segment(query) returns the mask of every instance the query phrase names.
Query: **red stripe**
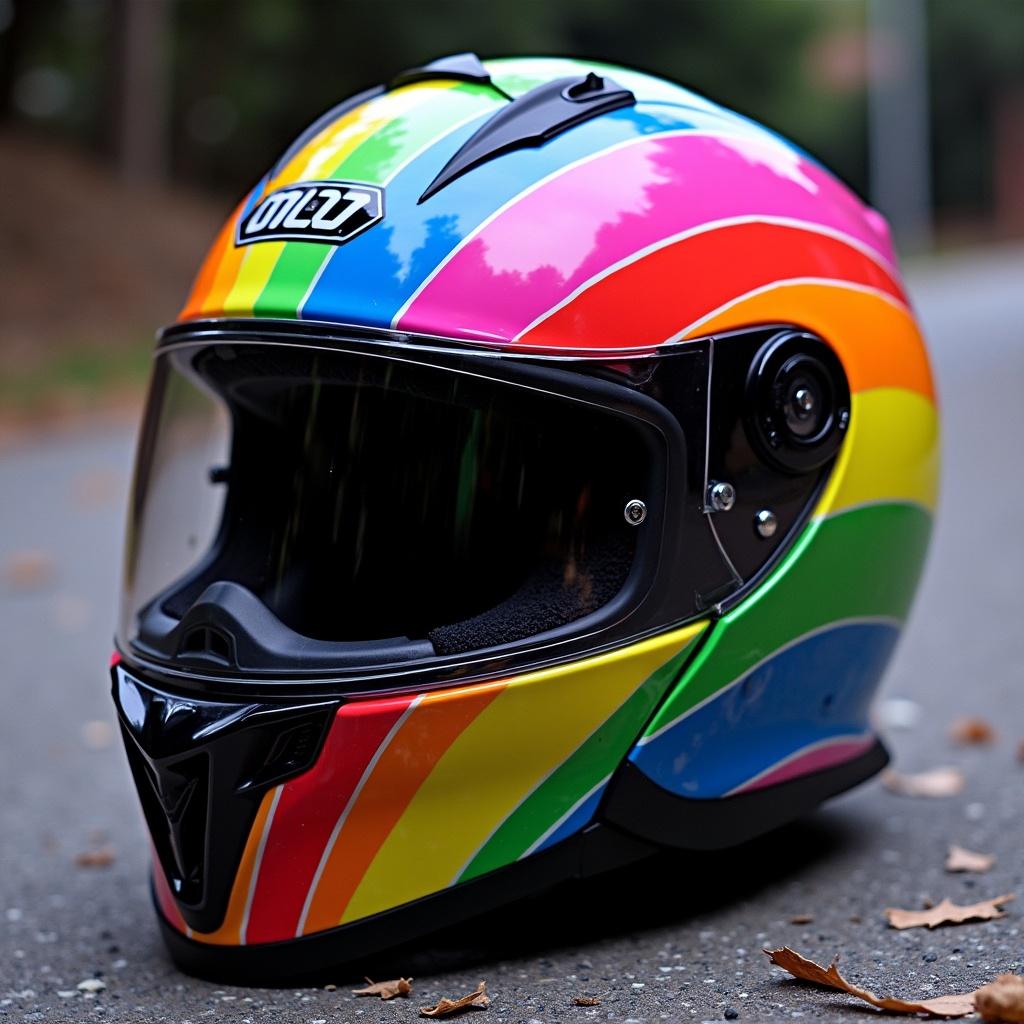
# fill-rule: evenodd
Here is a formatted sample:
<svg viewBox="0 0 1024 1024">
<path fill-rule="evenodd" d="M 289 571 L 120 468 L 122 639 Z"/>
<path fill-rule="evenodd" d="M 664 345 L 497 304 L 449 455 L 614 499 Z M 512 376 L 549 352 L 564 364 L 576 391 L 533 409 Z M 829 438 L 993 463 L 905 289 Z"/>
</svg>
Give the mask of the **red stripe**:
<svg viewBox="0 0 1024 1024">
<path fill-rule="evenodd" d="M 522 336 L 518 343 L 525 346 L 634 347 L 659 344 L 718 307 L 751 290 L 785 279 L 814 277 L 848 281 L 879 289 L 905 302 L 905 296 L 888 272 L 856 247 L 831 236 L 797 227 L 752 222 L 724 227 L 695 235 L 658 249 L 598 281 Z"/>
<path fill-rule="evenodd" d="M 152 871 L 152 877 L 155 895 L 159 908 L 167 922 L 184 934 L 187 930 L 187 926 L 171 890 L 158 856 L 155 849 L 151 843 Z"/>
<path fill-rule="evenodd" d="M 284 784 L 264 851 L 246 933 L 246 942 L 266 942 L 294 937 L 305 898 L 329 837 L 368 765 L 388 733 L 415 698 L 410 696 L 348 704 L 338 710 L 317 763 L 308 772 Z"/>
</svg>

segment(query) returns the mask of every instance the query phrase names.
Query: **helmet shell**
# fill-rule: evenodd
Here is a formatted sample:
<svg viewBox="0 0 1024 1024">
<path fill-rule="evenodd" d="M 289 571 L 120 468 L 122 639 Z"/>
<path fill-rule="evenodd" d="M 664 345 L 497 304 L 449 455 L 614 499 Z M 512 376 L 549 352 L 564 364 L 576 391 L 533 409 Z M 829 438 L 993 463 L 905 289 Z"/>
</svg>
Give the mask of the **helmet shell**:
<svg viewBox="0 0 1024 1024">
<path fill-rule="evenodd" d="M 278 941 L 352 923 L 457 885 L 555 845 L 591 823 L 623 760 L 661 792 L 706 801 L 775 785 L 856 759 L 874 744 L 867 708 L 908 612 L 926 552 L 937 487 L 938 419 L 926 350 L 903 287 L 885 221 L 807 154 L 767 129 L 667 81 L 625 69 L 559 58 L 486 61 L 493 83 L 513 98 L 556 77 L 597 71 L 635 92 L 637 104 L 588 121 L 535 148 L 513 151 L 473 169 L 421 203 L 421 195 L 450 157 L 507 99 L 491 86 L 465 81 L 418 81 L 375 96 L 324 125 L 257 184 L 223 226 L 180 316 L 181 323 L 216 318 L 273 318 L 370 327 L 500 348 L 563 354 L 646 350 L 757 325 L 790 324 L 819 334 L 838 354 L 850 383 L 850 427 L 834 470 L 800 538 L 745 600 L 712 624 L 705 620 L 577 663 L 418 696 L 381 697 L 342 705 L 315 767 L 266 793 L 251 831 L 222 927 L 204 936 L 189 932 L 157 864 L 157 894 L 167 922 L 201 943 L 234 945 Z M 383 220 L 340 247 L 291 240 L 236 247 L 238 224 L 264 195 L 287 184 L 334 179 L 380 185 L 386 201 Z M 633 832 L 660 840 L 659 821 L 632 818 Z"/>
</svg>

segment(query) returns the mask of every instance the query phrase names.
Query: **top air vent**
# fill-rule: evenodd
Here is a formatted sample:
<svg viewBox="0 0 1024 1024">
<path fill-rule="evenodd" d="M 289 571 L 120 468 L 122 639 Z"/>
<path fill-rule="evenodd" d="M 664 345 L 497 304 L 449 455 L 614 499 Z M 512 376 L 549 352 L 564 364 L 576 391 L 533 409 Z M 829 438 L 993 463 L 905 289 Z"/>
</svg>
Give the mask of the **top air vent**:
<svg viewBox="0 0 1024 1024">
<path fill-rule="evenodd" d="M 538 146 L 580 123 L 617 109 L 635 104 L 635 95 L 609 78 L 590 73 L 585 76 L 556 79 L 530 90 L 496 113 L 474 133 L 445 165 L 419 198 L 422 203 L 471 169 L 498 156 L 517 149 Z"/>
<path fill-rule="evenodd" d="M 388 85 L 391 89 L 421 81 L 432 80 L 453 80 L 470 82 L 490 86 L 510 99 L 504 91 L 495 86 L 488 71 L 475 53 L 467 52 L 441 58 L 421 66 L 405 70 L 394 77 Z"/>
</svg>

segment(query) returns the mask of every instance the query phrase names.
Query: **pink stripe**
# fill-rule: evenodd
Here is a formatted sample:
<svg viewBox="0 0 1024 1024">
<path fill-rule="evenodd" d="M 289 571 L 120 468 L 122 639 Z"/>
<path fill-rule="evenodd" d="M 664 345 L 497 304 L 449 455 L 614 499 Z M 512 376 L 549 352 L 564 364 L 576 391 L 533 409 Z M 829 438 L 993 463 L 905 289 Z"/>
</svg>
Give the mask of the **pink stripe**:
<svg viewBox="0 0 1024 1024">
<path fill-rule="evenodd" d="M 849 760 L 864 752 L 872 745 L 873 740 L 870 736 L 862 739 L 848 740 L 839 740 L 834 743 L 813 748 L 806 753 L 792 758 L 771 771 L 735 789 L 734 793 L 746 792 L 778 784 L 803 775 L 822 770 Z"/>
<path fill-rule="evenodd" d="M 790 217 L 838 230 L 862 242 L 888 263 L 895 259 L 884 223 L 833 177 L 779 142 L 749 138 L 687 134 L 650 138 L 583 163 L 528 194 L 499 215 L 457 253 L 424 288 L 398 322 L 398 328 L 467 339 L 508 341 L 589 278 L 641 249 L 664 238 L 721 218 L 756 215 Z"/>
</svg>

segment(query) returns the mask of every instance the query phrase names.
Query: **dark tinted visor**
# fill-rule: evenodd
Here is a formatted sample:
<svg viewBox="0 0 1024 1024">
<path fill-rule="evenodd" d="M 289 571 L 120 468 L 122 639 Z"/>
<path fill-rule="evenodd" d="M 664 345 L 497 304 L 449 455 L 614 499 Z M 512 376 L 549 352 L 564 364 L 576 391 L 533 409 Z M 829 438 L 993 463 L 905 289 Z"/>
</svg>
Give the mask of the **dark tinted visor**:
<svg viewBox="0 0 1024 1024">
<path fill-rule="evenodd" d="M 267 343 L 195 344 L 164 350 L 158 357 L 139 454 L 130 525 L 120 639 L 172 653 L 165 640 L 230 660 L 230 651 L 207 634 L 180 636 L 177 627 L 217 584 L 230 583 L 258 601 L 283 628 L 319 644 L 334 643 L 347 659 L 379 649 L 398 658 L 453 655 L 511 644 L 619 615 L 627 583 L 636 591 L 638 549 L 655 544 L 664 502 L 665 438 L 642 417 L 589 396 L 579 373 L 484 359 L 438 362 L 393 351 L 345 351 Z M 645 504 L 644 523 L 625 515 L 630 501 Z"/>
</svg>

